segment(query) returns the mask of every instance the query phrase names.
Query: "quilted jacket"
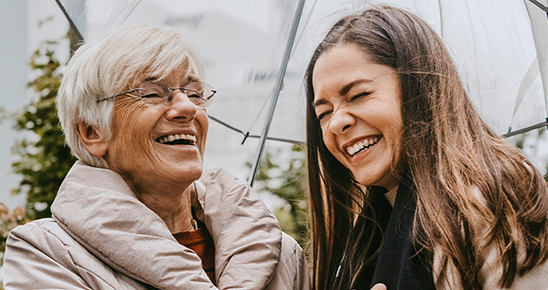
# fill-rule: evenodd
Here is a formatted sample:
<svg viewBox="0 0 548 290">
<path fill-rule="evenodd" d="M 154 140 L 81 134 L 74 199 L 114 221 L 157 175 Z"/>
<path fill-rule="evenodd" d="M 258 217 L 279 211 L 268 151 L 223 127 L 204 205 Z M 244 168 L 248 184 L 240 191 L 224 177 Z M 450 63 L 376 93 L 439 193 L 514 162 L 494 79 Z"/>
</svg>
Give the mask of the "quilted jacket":
<svg viewBox="0 0 548 290">
<path fill-rule="evenodd" d="M 216 285 L 212 284 L 201 266 L 201 260 L 193 251 L 177 243 L 165 224 L 157 215 L 140 202 L 120 176 L 111 170 L 92 167 L 77 161 L 66 177 L 52 206 L 52 218 L 35 221 L 14 229 L 8 238 L 4 261 L 4 283 L 6 289 L 275 289 L 308 289 L 307 265 L 303 252 L 296 242 L 280 230 L 276 219 L 252 189 L 223 170 L 206 171 L 201 178 L 191 186 L 192 206 L 198 219 L 205 224 L 214 241 Z"/>
</svg>

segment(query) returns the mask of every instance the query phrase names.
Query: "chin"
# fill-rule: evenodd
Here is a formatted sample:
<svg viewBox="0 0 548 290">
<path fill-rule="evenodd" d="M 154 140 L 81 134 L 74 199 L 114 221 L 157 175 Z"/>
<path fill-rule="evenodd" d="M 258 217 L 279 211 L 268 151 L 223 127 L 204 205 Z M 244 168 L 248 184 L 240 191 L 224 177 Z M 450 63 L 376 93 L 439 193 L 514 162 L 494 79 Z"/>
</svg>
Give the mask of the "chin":
<svg viewBox="0 0 548 290">
<path fill-rule="evenodd" d="M 196 180 L 200 178 L 203 172 L 203 168 L 202 164 L 198 164 L 200 165 L 192 166 L 188 166 L 184 171 L 184 175 L 190 177 L 188 178 L 192 177 Z"/>
<path fill-rule="evenodd" d="M 364 186 L 379 186 L 384 187 L 380 184 L 383 182 L 381 182 L 383 178 L 382 176 L 376 176 L 373 174 L 366 172 L 356 172 L 358 173 L 354 175 L 356 181 L 359 183 Z"/>
</svg>

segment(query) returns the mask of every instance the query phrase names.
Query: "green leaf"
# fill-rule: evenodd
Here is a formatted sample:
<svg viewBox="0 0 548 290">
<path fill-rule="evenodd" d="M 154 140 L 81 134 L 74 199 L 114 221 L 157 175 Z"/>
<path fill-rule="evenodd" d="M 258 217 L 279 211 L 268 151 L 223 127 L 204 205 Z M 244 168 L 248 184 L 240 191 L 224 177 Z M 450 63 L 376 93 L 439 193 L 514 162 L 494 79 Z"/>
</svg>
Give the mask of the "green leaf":
<svg viewBox="0 0 548 290">
<path fill-rule="evenodd" d="M 65 146 L 64 139 L 55 107 L 55 101 L 62 77 L 62 70 L 64 66 L 54 53 L 62 42 L 61 40 L 50 40 L 42 42 L 39 47 L 31 56 L 29 62 L 30 67 L 37 76 L 26 85 L 36 93 L 36 98 L 19 112 L 13 113 L 12 117 L 15 121 L 14 129 L 26 133 L 27 138 L 17 141 L 12 148 L 13 155 L 18 156 L 18 160 L 12 163 L 12 168 L 14 172 L 22 176 L 19 186 L 12 190 L 12 194 L 26 194 L 27 198 L 26 211 L 27 218 L 32 220 L 51 216 L 50 207 L 55 197 L 61 182 L 75 161 L 69 148 Z"/>
</svg>

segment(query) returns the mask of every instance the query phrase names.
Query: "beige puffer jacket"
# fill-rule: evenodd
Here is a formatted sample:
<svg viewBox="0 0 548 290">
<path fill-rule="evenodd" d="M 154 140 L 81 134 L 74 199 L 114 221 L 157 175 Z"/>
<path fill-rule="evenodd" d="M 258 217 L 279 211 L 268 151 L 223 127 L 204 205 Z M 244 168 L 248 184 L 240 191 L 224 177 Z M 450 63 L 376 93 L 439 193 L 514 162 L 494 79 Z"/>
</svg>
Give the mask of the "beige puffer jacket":
<svg viewBox="0 0 548 290">
<path fill-rule="evenodd" d="M 4 263 L 4 281 L 6 289 L 217 289 L 308 289 L 307 265 L 302 250 L 293 239 L 281 232 L 276 219 L 252 189 L 223 170 L 208 171 L 192 188 L 192 205 L 199 219 L 206 224 L 215 244 L 215 270 L 217 286 L 212 285 L 202 268 L 200 258 L 191 250 L 177 243 L 162 220 L 138 200 L 122 178 L 113 171 L 91 167 L 78 161 L 68 174 L 61 187 L 52 208 L 53 218 L 36 221 L 14 229 L 8 239 Z"/>
</svg>

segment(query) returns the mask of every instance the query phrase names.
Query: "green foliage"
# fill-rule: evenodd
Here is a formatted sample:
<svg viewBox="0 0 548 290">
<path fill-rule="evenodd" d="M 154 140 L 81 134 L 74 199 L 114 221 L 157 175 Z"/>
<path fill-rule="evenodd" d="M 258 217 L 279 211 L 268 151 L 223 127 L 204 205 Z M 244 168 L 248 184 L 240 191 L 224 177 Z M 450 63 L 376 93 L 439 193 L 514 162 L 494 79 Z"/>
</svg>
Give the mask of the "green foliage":
<svg viewBox="0 0 548 290">
<path fill-rule="evenodd" d="M 31 57 L 29 65 L 37 77 L 27 84 L 37 94 L 37 98 L 24 108 L 22 112 L 16 113 L 16 119 L 15 130 L 22 132 L 29 132 L 26 138 L 18 141 L 12 148 L 12 152 L 21 158 L 11 165 L 15 173 L 23 176 L 18 188 L 12 190 L 12 194 L 19 194 L 23 193 L 27 195 L 27 202 L 26 209 L 28 218 L 35 219 L 51 216 L 50 207 L 55 197 L 62 180 L 76 159 L 71 154 L 69 148 L 65 146 L 62 132 L 55 107 L 55 101 L 62 76 L 61 70 L 63 66 L 54 53 L 59 45 L 59 41 L 44 41 Z"/>
<path fill-rule="evenodd" d="M 509 143 L 514 145 L 517 148 L 531 161 L 536 161 L 537 166 L 539 166 L 539 163 L 544 164 L 547 159 L 548 155 L 546 155 L 545 150 L 541 149 L 546 140 L 547 136 L 545 133 L 548 132 L 546 128 L 540 128 L 540 129 L 515 136 L 508 139 Z M 548 163 L 545 168 L 546 169 L 544 178 L 548 183 Z"/>
<path fill-rule="evenodd" d="M 524 148 L 526 138 L 524 137 L 527 135 L 519 135 L 515 140 L 515 147 L 517 147 L 519 149 L 523 150 Z"/>
<path fill-rule="evenodd" d="M 256 178 L 255 187 L 258 192 L 266 192 L 271 193 L 283 199 L 286 203 L 275 211 L 275 214 L 279 221 L 283 231 L 295 238 L 303 248 L 306 248 L 308 240 L 308 207 L 305 195 L 306 186 L 305 169 L 305 158 L 304 149 L 300 146 L 294 145 L 286 158 L 277 158 L 284 155 L 279 149 L 275 155 L 267 151 L 259 167 L 259 171 Z"/>
</svg>

